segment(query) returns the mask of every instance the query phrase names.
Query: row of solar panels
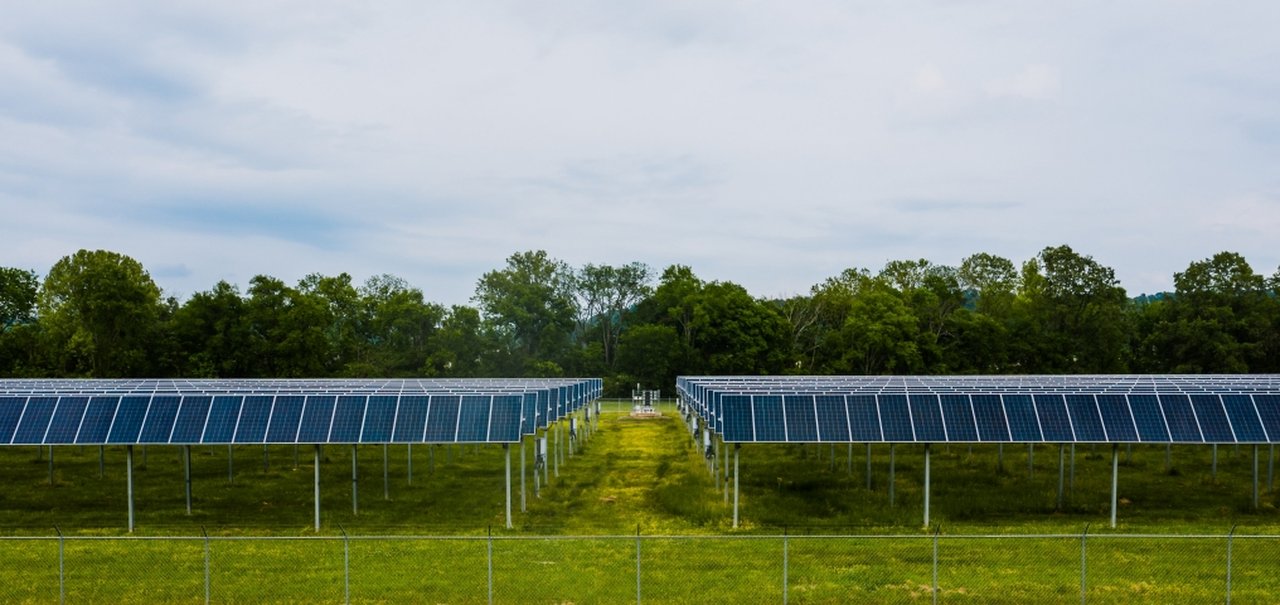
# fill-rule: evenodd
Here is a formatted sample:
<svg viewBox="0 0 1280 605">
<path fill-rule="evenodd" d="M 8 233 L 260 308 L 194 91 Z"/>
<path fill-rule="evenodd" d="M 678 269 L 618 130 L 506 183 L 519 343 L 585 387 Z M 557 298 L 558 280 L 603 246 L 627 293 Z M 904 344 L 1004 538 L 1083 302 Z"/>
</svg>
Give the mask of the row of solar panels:
<svg viewBox="0 0 1280 605">
<path fill-rule="evenodd" d="M 223 395 L 162 393 L 130 395 L 46 395 L 0 396 L 0 445 L 191 444 L 437 443 L 513 443 L 596 400 L 601 384 L 596 378 L 549 388 L 513 393 L 467 394 L 430 393 L 355 395 L 304 394 L 247 394 Z"/>
<path fill-rule="evenodd" d="M 1198 392 L 1205 393 L 1240 392 L 1244 393 L 1280 391 L 1280 375 L 1228 375 L 1190 376 L 1184 375 L 1118 376 L 1076 375 L 1072 376 L 953 376 L 887 377 L 832 376 L 810 377 L 681 377 L 677 379 L 677 389 L 697 396 L 701 390 L 786 393 L 791 392 L 829 392 L 836 394 L 856 392 L 953 393 L 1059 392 L 1063 393 L 1136 392 Z"/>
<path fill-rule="evenodd" d="M 269 379 L 151 380 L 55 379 L 0 379 L 0 395 L 134 394 L 139 393 L 198 394 L 398 394 L 456 392 L 461 393 L 489 394 L 551 388 L 571 388 L 577 396 L 598 398 L 603 387 L 601 379 L 404 379 L 400 380 L 340 379 Z"/>
<path fill-rule="evenodd" d="M 1179 443 L 1269 443 L 1280 441 L 1280 391 L 1251 393 L 1054 393 L 1050 392 L 960 393 L 859 393 L 797 392 L 789 394 L 758 393 L 737 384 L 702 385 L 699 378 L 683 378 L 678 386 L 682 406 L 729 442 L 987 442 L 1114 443 L 1118 442 Z"/>
</svg>

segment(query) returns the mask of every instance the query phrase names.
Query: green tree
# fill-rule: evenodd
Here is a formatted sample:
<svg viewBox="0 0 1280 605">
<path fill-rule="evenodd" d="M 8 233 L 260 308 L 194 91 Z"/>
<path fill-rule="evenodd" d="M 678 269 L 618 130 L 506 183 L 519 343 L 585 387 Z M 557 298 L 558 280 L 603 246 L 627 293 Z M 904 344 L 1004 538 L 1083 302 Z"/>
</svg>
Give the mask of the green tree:
<svg viewBox="0 0 1280 605">
<path fill-rule="evenodd" d="M 160 290 L 140 263 L 129 257 L 114 252 L 81 250 L 60 260 L 49 270 L 38 298 L 39 314 L 56 372 L 66 375 L 80 375 L 96 377 L 127 377 L 153 374 L 152 351 L 159 333 L 159 319 L 161 312 Z"/>
<path fill-rule="evenodd" d="M 362 336 L 367 354 L 363 355 L 358 366 L 348 362 L 347 375 L 386 376 L 415 376 L 427 363 L 428 357 L 432 354 L 435 339 L 447 312 L 441 305 L 426 302 L 420 289 L 411 287 L 402 279 L 388 274 L 368 279 L 361 290 L 362 303 L 365 308 L 364 332 Z"/>
<path fill-rule="evenodd" d="M 335 357 L 330 351 L 326 330 L 332 325 L 325 301 L 316 296 L 308 295 L 270 276 L 258 275 L 251 279 L 246 306 L 246 317 L 249 326 L 254 376 L 267 377 L 321 377 L 330 375 L 329 369 Z"/>
<path fill-rule="evenodd" d="M 225 281 L 219 281 L 211 290 L 196 293 L 177 310 L 169 324 L 171 335 L 175 342 L 176 353 L 175 372 L 181 376 L 229 378 L 254 376 L 253 340 L 246 313 L 246 303 L 235 286 Z"/>
<path fill-rule="evenodd" d="M 568 344 L 574 326 L 573 273 L 565 263 L 550 258 L 544 250 L 513 254 L 507 259 L 507 268 L 488 272 L 479 280 L 473 300 L 477 302 L 486 319 L 511 342 L 511 350 L 518 353 L 526 368 L 532 368 L 542 362 L 556 360 Z"/>
</svg>

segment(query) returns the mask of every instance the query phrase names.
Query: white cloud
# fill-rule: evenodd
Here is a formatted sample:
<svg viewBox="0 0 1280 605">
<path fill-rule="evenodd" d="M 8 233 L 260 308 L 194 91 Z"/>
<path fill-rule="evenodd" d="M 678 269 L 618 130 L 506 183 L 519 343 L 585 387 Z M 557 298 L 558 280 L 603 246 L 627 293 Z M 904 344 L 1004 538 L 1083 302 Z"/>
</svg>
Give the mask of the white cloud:
<svg viewBox="0 0 1280 605">
<path fill-rule="evenodd" d="M 1034 64 L 1026 66 L 1023 70 L 1009 78 L 996 81 L 987 86 L 987 92 L 993 96 L 1000 97 L 1017 97 L 1034 100 L 1046 100 L 1056 98 L 1061 90 L 1061 83 L 1058 70 L 1047 64 Z"/>
</svg>

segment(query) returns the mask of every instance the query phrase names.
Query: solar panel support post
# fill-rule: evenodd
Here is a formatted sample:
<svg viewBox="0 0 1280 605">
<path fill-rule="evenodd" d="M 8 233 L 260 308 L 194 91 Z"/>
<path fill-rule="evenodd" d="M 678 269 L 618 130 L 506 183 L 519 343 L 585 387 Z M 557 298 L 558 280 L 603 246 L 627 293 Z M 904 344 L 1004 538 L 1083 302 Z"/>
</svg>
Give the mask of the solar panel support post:
<svg viewBox="0 0 1280 605">
<path fill-rule="evenodd" d="M 1253 509 L 1256 510 L 1259 508 L 1259 465 L 1258 444 L 1253 446 L 1253 486 L 1252 499 Z"/>
<path fill-rule="evenodd" d="M 127 459 L 127 496 L 128 518 L 128 533 L 134 532 L 134 509 L 133 486 L 133 445 L 126 445 Z"/>
<path fill-rule="evenodd" d="M 520 451 L 520 498 L 521 512 L 526 514 L 527 510 L 526 481 L 526 455 L 525 440 L 522 435 L 519 443 Z"/>
<path fill-rule="evenodd" d="M 321 519 L 320 506 L 320 473 L 321 451 L 321 445 L 317 444 L 314 447 L 314 462 L 313 466 L 314 470 L 314 528 L 317 533 L 320 531 L 320 523 Z"/>
<path fill-rule="evenodd" d="M 1065 445 L 1059 443 L 1059 477 L 1057 493 L 1057 510 L 1062 512 L 1064 501 L 1065 467 Z"/>
<path fill-rule="evenodd" d="M 924 469 L 923 502 L 923 527 L 927 529 L 930 524 L 930 497 L 931 475 L 931 444 L 926 443 L 924 447 Z"/>
<path fill-rule="evenodd" d="M 384 500 L 388 501 L 390 500 L 389 495 L 389 444 L 383 444 L 383 462 L 384 494 Z"/>
<path fill-rule="evenodd" d="M 734 463 L 733 480 L 734 484 L 733 495 L 733 528 L 738 528 L 739 524 L 739 458 L 741 443 L 734 443 Z"/>
<path fill-rule="evenodd" d="M 561 447 L 561 438 L 560 423 L 558 419 L 555 426 L 555 436 L 553 460 L 554 460 L 554 474 L 557 479 L 560 476 L 559 471 Z"/>
<path fill-rule="evenodd" d="M 353 515 L 358 515 L 358 468 L 357 445 L 352 444 L 351 449 L 352 473 L 352 505 Z"/>
<path fill-rule="evenodd" d="M 192 494 L 191 471 L 191 445 L 183 445 L 183 457 L 185 481 L 186 513 L 189 517 L 192 513 Z"/>
<path fill-rule="evenodd" d="M 729 503 L 730 492 L 728 483 L 730 474 L 729 469 L 729 451 L 728 444 L 721 438 L 721 444 L 724 457 L 722 466 L 723 468 L 723 482 L 724 488 L 723 493 L 724 505 Z"/>
<path fill-rule="evenodd" d="M 896 444 L 890 443 L 890 450 L 889 468 L 888 479 L 888 492 L 889 504 L 892 508 L 895 503 L 895 490 Z"/>
<path fill-rule="evenodd" d="M 1118 463 L 1119 459 L 1118 452 L 1118 444 L 1112 443 L 1112 479 L 1111 502 L 1110 527 L 1114 529 L 1116 526 L 1117 504 L 1118 482 Z"/>
<path fill-rule="evenodd" d="M 511 530 L 512 526 L 512 486 L 511 457 L 510 444 L 504 443 L 503 447 L 505 455 L 505 510 L 506 528 Z"/>
</svg>

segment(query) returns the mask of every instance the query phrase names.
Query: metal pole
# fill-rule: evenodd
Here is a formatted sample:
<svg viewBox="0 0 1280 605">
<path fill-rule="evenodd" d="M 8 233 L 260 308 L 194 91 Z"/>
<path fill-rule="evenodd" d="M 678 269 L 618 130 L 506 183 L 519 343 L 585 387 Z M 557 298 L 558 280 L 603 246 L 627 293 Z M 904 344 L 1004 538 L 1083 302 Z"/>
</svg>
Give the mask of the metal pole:
<svg viewBox="0 0 1280 605">
<path fill-rule="evenodd" d="M 184 459 L 185 489 L 186 503 L 186 513 L 189 517 L 192 513 L 192 493 L 191 470 L 191 445 L 183 445 Z"/>
<path fill-rule="evenodd" d="M 926 443 L 924 451 L 924 497 L 923 527 L 926 528 L 930 525 L 930 504 L 931 460 L 930 454 L 931 452 L 931 444 Z"/>
<path fill-rule="evenodd" d="M 869 492 L 872 488 L 872 448 L 871 443 L 866 443 L 866 488 Z"/>
<path fill-rule="evenodd" d="M 889 503 L 891 507 L 894 506 L 895 500 L 895 454 L 896 444 L 890 444 L 890 460 L 888 480 L 888 489 Z"/>
<path fill-rule="evenodd" d="M 354 443 L 351 447 L 352 473 L 352 493 L 353 515 L 358 515 L 358 466 L 357 447 Z"/>
<path fill-rule="evenodd" d="M 389 500 L 389 464 L 388 460 L 389 448 L 389 444 L 383 444 L 383 452 L 384 500 Z"/>
<path fill-rule="evenodd" d="M 734 453 L 734 465 L 733 478 L 734 482 L 733 499 L 733 528 L 739 528 L 739 464 L 740 444 L 735 442 Z"/>
<path fill-rule="evenodd" d="M 506 499 L 505 504 L 506 528 L 511 530 L 512 526 L 512 489 L 511 466 L 511 453 L 509 444 L 504 443 L 503 447 L 505 454 L 505 475 Z"/>
<path fill-rule="evenodd" d="M 133 445 L 127 445 L 127 488 L 128 510 L 128 530 L 130 534 L 134 531 L 134 509 L 133 486 Z"/>
<path fill-rule="evenodd" d="M 1111 504 L 1110 527 L 1114 529 L 1116 526 L 1116 520 L 1118 481 L 1118 444 L 1113 444 L 1112 451 L 1112 468 L 1113 472 L 1112 477 Z"/>
<path fill-rule="evenodd" d="M 1059 445 L 1059 478 L 1057 494 L 1057 508 L 1060 512 L 1063 508 L 1065 475 L 1065 446 L 1062 444 Z"/>
<path fill-rule="evenodd" d="M 723 496 L 724 504 L 727 505 L 730 497 L 728 485 L 729 477 L 729 450 L 722 437 L 721 442 L 721 448 L 724 458 L 722 466 L 723 468 L 724 489 Z"/>
<path fill-rule="evenodd" d="M 523 436 L 520 442 L 520 493 L 521 513 L 527 512 L 526 479 L 526 451 Z"/>
<path fill-rule="evenodd" d="M 1255 443 L 1253 447 L 1253 501 L 1253 509 L 1256 510 L 1259 508 L 1259 462 L 1258 447 Z"/>
<path fill-rule="evenodd" d="M 555 426 L 554 434 L 553 455 L 554 476 L 559 479 L 560 451 L 560 423 L 558 419 Z"/>
<path fill-rule="evenodd" d="M 317 534 L 320 529 L 321 516 L 320 491 L 320 474 L 321 446 L 316 443 L 314 453 L 314 527 Z"/>
</svg>

